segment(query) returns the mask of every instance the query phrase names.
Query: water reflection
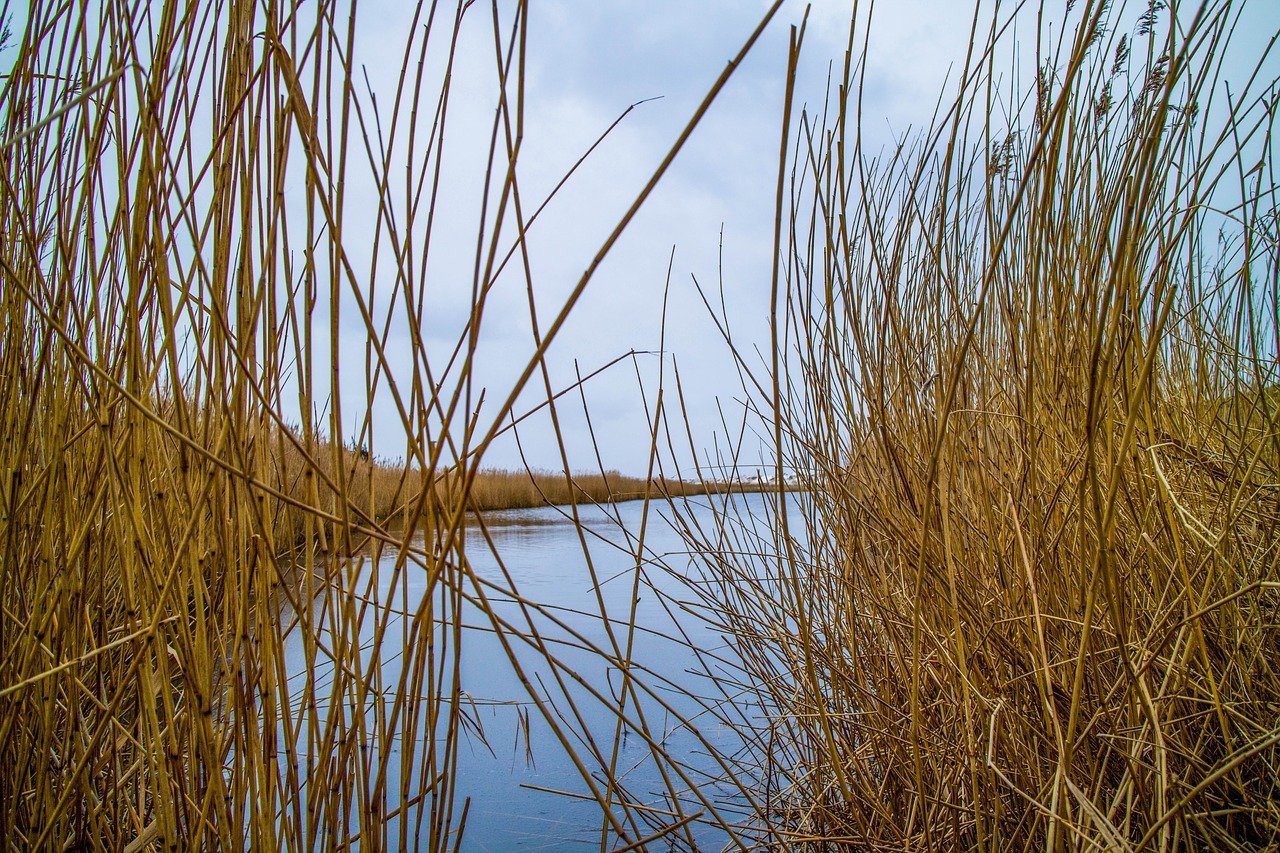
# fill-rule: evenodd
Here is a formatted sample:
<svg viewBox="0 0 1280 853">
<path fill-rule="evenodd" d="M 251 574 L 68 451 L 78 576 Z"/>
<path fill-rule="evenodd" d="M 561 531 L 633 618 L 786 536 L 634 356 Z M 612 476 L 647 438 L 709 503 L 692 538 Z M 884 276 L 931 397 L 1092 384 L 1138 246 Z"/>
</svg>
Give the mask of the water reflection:
<svg viewBox="0 0 1280 853">
<path fill-rule="evenodd" d="M 730 792 L 714 783 L 724 770 L 715 757 L 735 754 L 735 732 L 706 712 L 708 683 L 698 674 L 726 653 L 724 640 L 691 612 L 690 593 L 680 577 L 690 564 L 685 543 L 662 507 L 633 502 L 579 509 L 576 519 L 562 509 L 550 508 L 487 515 L 484 528 L 469 526 L 464 545 L 467 563 L 482 582 L 495 619 L 517 629 L 500 635 L 491 616 L 472 604 L 464 604 L 459 666 L 466 734 L 458 746 L 454 817 L 468 800 L 463 850 L 526 850 L 599 849 L 604 820 L 588 783 L 559 738 L 565 738 L 603 792 L 602 769 L 612 765 L 621 787 L 613 796 L 624 796 L 638 808 L 614 811 L 631 840 L 696 813 L 703 815 L 668 836 L 672 846 L 718 849 L 730 838 L 722 829 L 704 823 L 713 814 L 732 822 L 732 806 L 715 802 Z M 388 554 L 361 575 L 377 582 L 376 601 L 409 614 L 418 609 L 427 586 L 422 570 L 410 567 L 392 590 L 395 555 Z M 402 615 L 392 615 L 384 633 L 379 664 L 383 685 L 394 685 L 399 677 L 405 643 L 417 642 Z M 625 680 L 614 660 L 628 651 L 642 668 L 626 712 L 636 730 L 619 730 L 614 708 Z M 387 779 L 419 778 L 424 756 L 404 755 L 398 737 L 387 760 Z M 291 637 L 287 665 L 295 677 L 307 671 L 301 640 Z M 520 636 L 536 632 L 562 665 L 555 668 Z M 763 495 L 735 497 L 747 513 L 763 513 Z M 521 670 L 544 705 L 537 707 L 517 673 Z M 321 656 L 314 663 L 317 685 L 328 683 Z M 362 641 L 372 653 L 373 630 L 362 628 Z M 678 764 L 653 759 L 655 752 L 676 757 Z M 542 608 L 524 607 L 511 589 Z M 406 831 L 409 847 L 421 827 Z M 449 644 L 440 627 L 434 641 Z M 633 612 L 635 631 L 627 629 Z"/>
</svg>

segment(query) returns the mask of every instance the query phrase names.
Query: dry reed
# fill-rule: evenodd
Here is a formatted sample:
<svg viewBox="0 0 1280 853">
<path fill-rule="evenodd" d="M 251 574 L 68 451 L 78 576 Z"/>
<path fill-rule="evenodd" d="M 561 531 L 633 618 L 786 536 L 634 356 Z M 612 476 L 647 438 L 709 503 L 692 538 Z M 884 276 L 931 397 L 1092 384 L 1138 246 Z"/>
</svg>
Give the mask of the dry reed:
<svg viewBox="0 0 1280 853">
<path fill-rule="evenodd" d="M 1277 252 L 1273 55 L 1238 57 L 1228 50 L 1239 7 L 1222 1 L 1171 12 L 1154 2 L 1135 15 L 1117 4 L 1080 3 L 1056 43 L 1041 22 L 1030 83 L 1001 67 L 1003 20 L 975 14 L 973 48 L 932 127 L 874 158 L 862 150 L 861 21 L 829 110 L 800 117 L 779 186 L 780 242 L 773 375 L 759 377 L 757 399 L 782 465 L 794 468 L 809 491 L 801 501 L 776 502 L 769 527 L 725 512 L 712 533 L 688 532 L 705 559 L 701 590 L 710 616 L 732 637 L 743 667 L 720 677 L 726 692 L 744 686 L 759 712 L 736 718 L 750 748 L 739 761 L 761 837 L 795 849 L 1084 850 L 1273 849 L 1280 841 L 1280 619 L 1280 433 L 1277 429 Z"/>
<path fill-rule="evenodd" d="M 457 849 L 469 809 L 454 785 L 465 710 L 459 660 L 464 605 L 489 620 L 519 669 L 511 644 L 536 637 L 500 621 L 463 548 L 475 488 L 513 479 L 479 475 L 485 449 L 517 418 L 516 401 L 541 378 L 550 413 L 563 390 L 552 390 L 543 357 L 593 275 L 770 18 L 774 6 L 718 80 L 553 317 L 530 316 L 533 336 L 518 380 L 485 394 L 473 377 L 486 306 L 502 274 L 532 294 L 526 240 L 543 206 L 521 198 L 516 168 L 523 134 L 526 4 L 420 3 L 406 32 L 395 91 L 365 96 L 355 61 L 355 4 L 51 2 L 36 0 L 11 35 L 11 67 L 0 83 L 0 760 L 0 839 L 8 849 L 334 849 L 339 847 Z M 425 324 L 438 336 L 432 247 L 450 210 L 440 180 L 451 167 L 455 63 L 464 27 L 492 45 L 491 76 L 474 82 L 493 99 L 491 134 L 470 147 L 488 151 L 476 221 L 471 313 L 457 330 L 452 359 L 428 358 Z M 592 775 L 610 760 L 588 756 L 576 765 L 624 845 L 661 830 Z M 558 709 L 537 704 L 564 750 L 580 749 Z M 347 195 L 361 179 L 376 190 L 372 209 Z M 404 610 L 410 579 L 428 590 L 411 612 Z M 287 637 L 295 637 L 303 668 L 285 659 Z M 402 446 L 369 446 L 403 427 Z M 412 761 L 390 762 L 399 745 L 411 746 Z M 631 693 L 617 700 L 619 718 L 638 700 Z M 372 430 L 375 400 L 390 421 Z M 375 452 L 404 462 L 377 465 Z"/>
<path fill-rule="evenodd" d="M 683 514 L 704 570 L 692 587 L 735 650 L 708 663 L 707 718 L 736 728 L 745 750 L 709 756 L 722 778 L 700 787 L 685 755 L 668 755 L 654 709 L 697 734 L 698 723 L 673 708 L 657 663 L 634 659 L 636 614 L 599 611 L 601 637 L 573 639 L 620 674 L 608 694 L 582 681 L 541 634 L 556 612 L 472 571 L 463 538 L 473 509 L 637 497 L 654 498 L 736 490 L 663 475 L 656 447 L 674 403 L 653 401 L 651 471 L 637 479 L 481 471 L 482 457 L 530 385 L 558 424 L 545 353 L 596 270 L 761 30 L 731 62 L 554 317 L 530 316 L 533 342 L 517 382 L 486 399 L 472 376 L 487 300 L 504 270 L 532 293 L 526 240 L 539 211 L 519 195 L 526 5 L 422 4 L 389 103 L 356 96 L 353 16 L 344 5 L 106 3 L 98 8 L 36 1 L 13 41 L 17 56 L 0 92 L 0 764 L 0 837 L 9 848 L 457 848 L 467 819 L 455 782 L 466 711 L 460 667 L 464 607 L 482 615 L 601 815 L 601 847 L 695 846 L 691 824 L 716 823 L 730 844 L 823 849 L 1257 849 L 1280 839 L 1277 519 L 1275 87 L 1265 76 L 1230 94 L 1219 84 L 1235 7 L 1216 0 L 1173 20 L 1157 2 L 1135 17 L 1100 1 L 1075 4 L 1069 37 L 1038 39 L 1030 85 L 997 83 L 1000 27 L 979 17 L 958 93 L 927 132 L 876 159 L 861 151 L 862 33 L 853 27 L 840 87 L 829 111 L 791 121 L 802 27 L 793 30 L 781 152 L 771 371 L 750 389 L 777 451 L 775 484 L 799 475 L 804 493 L 778 488 L 765 527 L 726 494 L 711 529 Z M 476 243 L 472 310 L 446 363 L 427 357 L 433 243 L 458 33 L 478 16 L 493 44 L 495 107 Z M 380 189 L 367 268 L 349 250 L 347 180 L 359 169 Z M 669 810 L 647 808 L 626 788 L 619 743 L 636 735 L 661 773 Z M 389 401 L 405 445 L 369 448 L 374 399 Z M 579 701 L 602 703 L 618 721 L 612 734 L 585 732 Z M 634 541 L 633 603 L 650 563 L 643 526 Z M 283 659 L 289 633 L 301 638 L 301 678 Z M 402 609 L 411 576 L 429 588 L 414 611 Z M 535 685 L 520 660 L 525 648 L 546 664 Z M 362 399 L 332 393 L 356 371 Z M 490 605 L 495 594 L 516 602 L 519 619 Z M 394 744 L 413 748 L 413 760 L 390 764 Z M 407 373 L 387 354 L 398 334 Z"/>
</svg>

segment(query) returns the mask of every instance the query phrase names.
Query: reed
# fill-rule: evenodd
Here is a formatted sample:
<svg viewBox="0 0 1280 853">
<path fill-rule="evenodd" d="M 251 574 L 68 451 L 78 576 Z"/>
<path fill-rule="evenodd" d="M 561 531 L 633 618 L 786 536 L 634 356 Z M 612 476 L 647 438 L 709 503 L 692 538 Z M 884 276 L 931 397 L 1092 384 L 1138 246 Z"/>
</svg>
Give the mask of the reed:
<svg viewBox="0 0 1280 853">
<path fill-rule="evenodd" d="M 681 498 L 730 492 L 758 491 L 769 488 L 768 484 L 705 480 L 684 480 L 660 477 L 649 480 L 612 470 L 595 473 L 570 473 L 531 469 L 482 468 L 474 473 L 466 495 L 466 507 L 471 513 L 583 504 L 602 504 L 633 500 Z M 273 480 L 284 493 L 295 493 L 310 475 L 334 481 L 340 473 L 347 483 L 347 495 L 357 506 L 365 508 L 371 521 L 395 527 L 411 514 L 429 483 L 441 501 L 462 491 L 465 475 L 453 469 L 430 478 L 399 460 L 375 457 L 363 448 L 344 448 L 334 452 L 330 442 L 320 440 L 314 462 L 297 448 L 301 438 L 295 430 L 290 441 L 276 441 L 267 465 Z M 276 538 L 286 544 L 304 542 L 308 525 L 315 525 L 305 508 L 289 507 L 278 521 Z M 319 542 L 324 549 L 333 538 L 332 525 L 321 525 Z"/>
<path fill-rule="evenodd" d="M 756 397 L 783 467 L 796 470 L 807 490 L 801 501 L 777 502 L 767 527 L 725 511 L 712 535 L 689 534 L 706 559 L 699 584 L 709 616 L 732 637 L 742 668 L 720 676 L 726 692 L 746 685 L 758 711 L 735 721 L 749 746 L 739 765 L 762 837 L 796 849 L 1155 850 L 1272 848 L 1280 838 L 1277 650 L 1280 646 L 1276 369 L 1275 57 L 1229 51 L 1239 7 L 1222 1 L 1169 10 L 1077 3 L 1069 27 L 1039 30 L 1031 76 L 1005 64 L 1004 20 L 975 15 L 972 49 L 931 127 L 876 156 L 862 149 L 863 21 L 855 21 L 843 73 L 826 111 L 801 113 L 783 155 L 773 371 L 756 375 Z"/>
<path fill-rule="evenodd" d="M 658 395 L 644 401 L 651 443 L 646 475 L 570 474 L 546 353 L 601 263 L 781 4 L 773 2 L 553 316 L 536 312 L 528 244 L 546 200 L 521 197 L 526 4 L 422 3 L 407 33 L 394 93 L 359 94 L 354 10 L 344 3 L 37 3 L 7 42 L 16 57 L 0 88 L 0 836 L 9 849 L 459 848 L 470 806 L 457 785 L 459 744 L 478 736 L 460 661 L 469 632 L 489 630 L 547 730 L 600 808 L 600 849 L 696 848 L 695 826 L 713 824 L 730 846 L 811 849 L 1261 849 L 1280 839 L 1278 549 L 1277 280 L 1273 56 L 1238 90 L 1222 86 L 1238 6 L 1213 0 L 1191 10 L 1075 2 L 1065 30 L 1036 20 L 1033 74 L 1004 68 L 1006 22 L 976 15 L 969 57 L 931 127 L 877 157 L 862 149 L 865 33 L 856 9 L 839 87 L 819 114 L 794 105 L 804 24 L 792 29 L 780 155 L 772 339 L 763 374 L 724 326 L 761 428 L 775 452 L 772 486 L 697 479 L 667 464 L 658 448 L 694 431 L 679 419 L 680 378 L 661 361 Z M 578 633 L 555 605 L 522 596 L 498 551 L 491 554 L 505 580 L 479 577 L 469 550 L 488 540 L 484 509 L 594 502 L 642 497 L 642 528 L 625 539 L 633 570 L 600 578 L 579 525 L 599 635 Z M 433 246 L 455 214 L 440 181 L 453 162 L 455 57 L 467 26 L 493 44 L 487 84 L 494 115 L 488 138 L 462 143 L 489 153 L 478 194 L 471 310 L 441 360 Z M 706 696 L 675 695 L 660 662 L 635 657 L 641 587 L 663 561 L 691 581 L 689 601 L 729 638 L 729 650 L 693 649 L 706 666 Z M 531 340 L 508 387 L 478 387 L 485 309 L 503 286 L 528 294 Z M 488 470 L 483 457 L 533 392 L 559 443 L 562 472 Z M 694 568 L 646 549 L 646 525 L 660 499 L 684 527 Z M 630 789 L 622 749 L 631 736 L 659 772 L 662 808 Z M 606 689 L 586 681 L 562 651 L 590 652 L 612 673 Z M 666 747 L 672 725 L 689 730 L 707 755 L 701 766 Z M 611 613 L 599 591 L 603 582 L 631 583 L 630 610 Z M 766 519 L 744 513 L 737 493 L 762 487 L 771 501 Z M 703 731 L 724 725 L 739 734 L 742 750 L 719 751 Z M 589 731 L 586 703 L 610 712 L 613 732 Z M 373 210 L 347 196 L 359 176 L 376 189 Z M 688 509 L 710 503 L 711 526 Z"/>
<path fill-rule="evenodd" d="M 475 489 L 510 502 L 516 477 L 479 475 L 486 448 L 524 413 L 513 411 L 524 389 L 544 386 L 548 412 L 565 389 L 552 389 L 543 357 L 597 269 L 773 13 L 730 63 L 555 315 L 534 314 L 527 240 L 547 199 L 522 199 L 516 173 L 523 131 L 526 4 L 420 3 L 405 34 L 397 86 L 375 99 L 358 75 L 354 3 L 34 3 L 21 18 L 4 2 L 9 70 L 0 82 L 0 735 L 0 840 L 17 849 L 457 849 L 469 809 L 454 783 L 466 707 L 459 663 L 463 606 L 490 622 L 519 668 L 511 643 L 532 637 L 500 621 L 463 547 Z M 499 286 L 529 292 L 531 339 L 516 382 L 484 392 L 474 376 L 486 306 Z M 445 223 L 472 230 L 476 257 L 470 314 L 453 330 L 439 325 L 433 248 Z M 494 116 L 488 138 L 454 143 L 455 58 L 467 27 L 492 47 L 493 64 L 468 91 L 489 96 Z M 469 225 L 440 185 L 461 150 L 489 152 Z M 646 821 L 617 800 L 605 808 L 618 835 L 633 842 Z M 428 357 L 426 328 L 456 338 L 452 358 Z M 560 710 L 539 706 L 565 749 L 575 749 Z M 414 610 L 404 606 L 410 582 L 427 588 Z M 579 762 L 585 784 L 606 804 L 589 764 Z M 372 206 L 348 194 L 360 183 L 374 189 Z M 373 439 L 403 430 L 402 444 L 373 447 Z M 411 761 L 390 763 L 400 744 L 413 746 Z M 303 661 L 286 660 L 287 639 L 295 637 Z"/>
</svg>

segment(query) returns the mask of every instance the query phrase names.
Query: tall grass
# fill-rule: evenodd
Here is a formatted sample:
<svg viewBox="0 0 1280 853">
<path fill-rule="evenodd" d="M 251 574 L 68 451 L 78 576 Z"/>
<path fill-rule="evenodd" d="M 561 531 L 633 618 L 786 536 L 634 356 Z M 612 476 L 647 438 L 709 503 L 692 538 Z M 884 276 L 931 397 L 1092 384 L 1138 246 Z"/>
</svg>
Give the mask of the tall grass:
<svg viewBox="0 0 1280 853">
<path fill-rule="evenodd" d="M 614 470 L 594 472 L 559 472 L 526 468 L 517 469 L 483 468 L 473 474 L 465 495 L 466 510 L 477 513 L 581 504 L 602 504 L 634 500 L 684 498 L 718 493 L 756 491 L 772 488 L 768 483 L 696 479 L 688 481 L 659 476 L 647 480 Z M 339 460 L 349 499 L 367 511 L 369 518 L 395 532 L 399 524 L 413 515 L 425 489 L 435 491 L 434 501 L 456 501 L 465 485 L 465 474 L 453 468 L 430 478 L 399 460 L 374 457 L 364 448 L 346 448 L 334 454 L 326 441 L 318 442 L 319 451 L 313 461 L 298 449 L 300 438 L 295 431 L 292 442 L 281 441 L 269 461 L 270 473 L 285 491 L 296 490 L 309 475 L 332 480 L 338 476 L 332 461 Z M 278 524 L 277 538 L 285 544 L 301 545 L 307 541 L 309 519 L 305 512 L 291 511 Z M 333 536 L 332 524 L 311 525 L 311 535 L 318 535 L 320 549 L 329 551 Z"/>
<path fill-rule="evenodd" d="M 800 115 L 779 183 L 780 236 L 773 371 L 755 386 L 782 465 L 799 471 L 808 496 L 775 506 L 768 528 L 725 512 L 712 536 L 689 531 L 704 560 L 704 602 L 735 643 L 743 669 L 720 677 L 725 689 L 757 690 L 758 715 L 737 721 L 751 747 L 740 763 L 759 804 L 754 817 L 765 836 L 798 849 L 1158 850 L 1271 848 L 1280 842 L 1280 673 L 1280 578 L 1277 277 L 1275 57 L 1230 51 L 1239 4 L 1148 4 L 1135 10 L 1096 2 L 1075 4 L 1070 27 L 1033 25 L 1034 72 L 1012 65 L 1003 19 L 975 16 L 971 51 L 931 127 L 874 157 L 863 149 L 864 37 L 859 19 L 828 110 Z"/>
<path fill-rule="evenodd" d="M 855 25 L 834 100 L 818 115 L 799 108 L 795 82 L 803 26 L 793 31 L 780 159 L 771 370 L 747 382 L 777 452 L 773 512 L 763 525 L 731 495 L 716 500 L 713 526 L 683 514 L 701 571 L 691 586 L 733 650 L 693 649 L 707 665 L 708 697 L 674 696 L 658 661 L 636 660 L 637 600 L 658 558 L 645 548 L 653 498 L 728 489 L 664 475 L 657 441 L 693 431 L 670 422 L 680 383 L 647 401 L 651 470 L 633 481 L 482 472 L 484 454 L 535 388 L 569 468 L 546 354 L 594 273 L 762 30 L 732 60 L 553 317 L 536 313 L 528 248 L 542 205 L 520 195 L 527 4 L 422 3 L 406 36 L 395 92 L 359 95 L 354 10 L 346 5 L 34 3 L 12 36 L 13 66 L 0 88 L 0 835 L 13 848 L 457 848 L 470 806 L 458 789 L 458 751 L 471 726 L 460 657 L 476 618 L 495 636 L 509 666 L 600 810 L 600 848 L 695 847 L 694 823 L 714 823 L 733 846 L 920 849 L 1251 849 L 1277 844 L 1277 631 L 1277 233 L 1272 131 L 1278 81 L 1261 75 L 1229 91 L 1222 82 L 1236 6 L 1217 0 L 1190 10 L 1069 3 L 1073 30 L 1037 22 L 1031 78 L 1002 77 L 1003 21 L 976 17 L 970 55 L 930 129 L 876 158 L 863 151 L 864 30 Z M 557 607 L 521 596 L 499 552 L 492 555 L 506 581 L 478 577 L 467 550 L 487 535 L 478 507 L 613 498 L 632 489 L 644 499 L 627 612 L 609 611 L 580 526 L 599 636 L 577 634 Z M 452 167 L 455 61 L 466 26 L 492 41 L 492 119 L 475 213 L 471 309 L 439 359 L 434 257 L 451 209 L 440 177 Z M 482 389 L 476 382 L 486 305 L 508 281 L 529 295 L 531 340 L 509 387 Z M 660 809 L 629 789 L 621 746 L 635 735 L 666 789 Z M 717 778 L 665 745 L 670 724 L 695 733 Z M 611 668 L 608 687 L 591 684 L 561 654 L 564 643 Z M 745 749 L 723 755 L 697 730 L 708 721 L 736 729 Z M 374 411 L 403 428 L 403 445 L 375 446 Z M 614 731 L 590 731 L 583 703 L 604 706 Z M 347 195 L 361 176 L 377 188 L 372 211 Z"/>
<path fill-rule="evenodd" d="M 37 2 L 15 20 L 0 93 L 0 767 L 0 838 L 9 849 L 216 849 L 457 848 L 469 810 L 455 783 L 465 708 L 460 666 L 463 603 L 492 624 L 518 670 L 512 643 L 537 638 L 499 621 L 468 561 L 463 533 L 485 450 L 513 421 L 525 387 L 542 390 L 552 416 L 556 398 L 543 357 L 594 273 L 774 12 L 775 5 L 709 93 L 554 316 L 534 314 L 527 239 L 546 200 L 521 198 L 516 166 L 522 142 L 527 4 L 419 3 L 401 46 L 398 85 L 374 99 L 357 67 L 355 4 Z M 532 335 L 516 382 L 484 392 L 475 380 L 486 307 L 502 275 L 529 296 Z M 468 91 L 489 93 L 493 119 L 487 138 L 455 144 L 452 106 L 461 33 L 469 27 L 492 46 L 492 69 Z M 475 242 L 470 312 L 454 330 L 437 322 L 436 242 L 469 214 Z M 617 836 L 630 844 L 655 828 L 591 773 L 617 764 L 588 758 L 577 764 Z M 459 151 L 488 151 L 468 214 L 459 213 L 441 182 Z M 576 749 L 562 707 L 538 706 L 566 750 Z M 427 328 L 455 336 L 452 358 L 429 355 Z M 303 667 L 285 660 L 286 637 L 298 637 Z M 374 188 L 372 207 L 348 193 L 362 182 Z M 407 612 L 410 581 L 428 590 Z M 375 464 L 368 456 L 402 459 L 398 470 Z M 404 443 L 384 446 L 399 425 Z"/>
</svg>

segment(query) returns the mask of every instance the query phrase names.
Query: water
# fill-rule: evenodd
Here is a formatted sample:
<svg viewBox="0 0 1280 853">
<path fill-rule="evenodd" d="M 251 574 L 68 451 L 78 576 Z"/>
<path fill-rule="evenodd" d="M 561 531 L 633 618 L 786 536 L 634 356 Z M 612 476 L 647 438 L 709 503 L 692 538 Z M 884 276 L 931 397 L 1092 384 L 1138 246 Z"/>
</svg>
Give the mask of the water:
<svg viewBox="0 0 1280 853">
<path fill-rule="evenodd" d="M 625 828 L 631 841 L 677 819 L 674 814 L 704 813 L 672 836 L 682 848 L 720 849 L 730 837 L 710 819 L 714 808 L 723 820 L 737 820 L 732 787 L 714 782 L 724 772 L 713 755 L 732 756 L 739 746 L 734 730 L 705 709 L 727 710 L 712 694 L 705 670 L 733 664 L 723 638 L 700 617 L 689 586 L 679 575 L 696 574 L 685 543 L 662 506 L 631 502 L 607 506 L 578 508 L 581 528 L 559 507 L 487 515 L 488 542 L 478 528 L 468 528 L 465 555 L 476 576 L 499 588 L 486 590 L 493 613 L 527 635 L 531 624 L 554 651 L 558 667 L 510 632 L 504 632 L 519 665 L 563 735 L 597 781 L 617 748 L 616 773 L 649 825 Z M 599 849 L 603 817 L 583 776 L 522 683 L 488 615 L 472 604 L 464 604 L 460 672 L 468 732 L 459 745 L 454 823 L 469 797 L 463 851 Z M 623 674 L 597 651 L 581 648 L 584 640 L 604 650 L 627 645 L 627 626 L 636 590 L 632 659 L 652 671 L 635 676 L 653 691 L 627 710 L 636 725 L 642 712 L 648 735 L 679 763 L 657 759 L 643 734 L 629 730 L 615 742 L 617 720 L 613 707 Z M 420 567 L 392 590 L 393 553 L 361 575 L 378 587 L 378 600 L 411 613 L 420 605 L 426 586 Z M 385 684 L 395 685 L 404 659 L 407 625 L 400 617 L 391 617 L 383 643 L 380 669 Z M 423 737 L 416 737 L 416 754 L 406 756 L 398 738 L 388 759 L 388 778 L 397 781 L 406 761 L 412 774 L 422 762 Z M 292 636 L 285 652 L 290 672 L 300 677 L 307 669 L 300 639 Z M 765 495 L 738 496 L 741 513 L 763 515 Z M 509 592 L 511 587 L 544 610 L 527 615 Z M 314 666 L 321 696 L 332 673 L 319 658 Z M 368 661 L 373 632 L 366 627 L 360 632 Z M 601 601 L 615 631 L 611 641 L 600 615 Z M 642 525 L 646 536 L 641 560 L 636 558 Z M 703 507 L 693 515 L 706 524 L 712 514 Z M 677 810 L 668 792 L 674 788 L 683 805 Z M 450 642 L 443 629 L 437 629 L 436 643 Z M 699 802 L 690 782 L 712 803 Z"/>
</svg>

